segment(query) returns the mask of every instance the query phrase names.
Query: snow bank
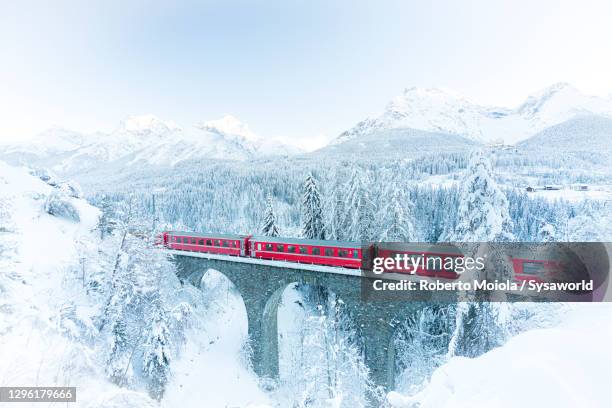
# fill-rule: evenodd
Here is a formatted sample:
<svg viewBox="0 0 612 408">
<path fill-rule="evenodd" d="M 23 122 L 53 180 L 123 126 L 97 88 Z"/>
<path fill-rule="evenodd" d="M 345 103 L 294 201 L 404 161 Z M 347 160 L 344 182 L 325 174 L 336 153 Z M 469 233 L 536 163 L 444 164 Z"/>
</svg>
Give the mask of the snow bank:
<svg viewBox="0 0 612 408">
<path fill-rule="evenodd" d="M 396 392 L 388 393 L 388 399 L 393 407 L 417 407 L 422 408 L 437 407 L 541 407 L 545 406 L 564 407 L 586 406 L 591 407 L 609 407 L 609 370 L 612 365 L 612 353 L 608 350 L 612 340 L 612 304 L 581 304 L 571 306 L 567 315 L 561 324 L 554 328 L 533 330 L 518 335 L 510 340 L 503 346 L 474 359 L 455 357 L 435 371 L 427 387 L 415 396 L 404 396 Z"/>
</svg>

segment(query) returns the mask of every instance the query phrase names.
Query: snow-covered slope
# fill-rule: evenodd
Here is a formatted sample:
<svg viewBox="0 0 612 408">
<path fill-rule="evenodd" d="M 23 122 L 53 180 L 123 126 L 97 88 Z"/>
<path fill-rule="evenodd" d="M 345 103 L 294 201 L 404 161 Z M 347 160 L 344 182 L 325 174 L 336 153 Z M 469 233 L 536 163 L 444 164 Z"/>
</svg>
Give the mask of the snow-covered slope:
<svg viewBox="0 0 612 408">
<path fill-rule="evenodd" d="M 124 165 L 147 164 L 158 166 L 172 166 L 184 161 L 194 159 L 217 159 L 244 160 L 257 156 L 288 155 L 298 153 L 297 149 L 278 142 L 262 138 L 251 132 L 247 125 L 228 115 L 218 120 L 209 121 L 192 127 L 184 128 L 171 121 L 163 121 L 152 115 L 144 115 L 131 117 L 121 122 L 117 129 L 108 134 L 100 133 L 88 135 L 61 129 L 56 129 L 43 133 L 32 140 L 23 143 L 0 147 L 0 157 L 11 163 L 50 168 L 60 173 L 71 174 L 109 165 L 116 162 Z"/>
<path fill-rule="evenodd" d="M 609 345 L 612 340 L 612 306 L 607 303 L 597 304 L 575 304 L 570 308 L 563 321 L 558 327 L 528 331 L 511 338 L 506 345 L 495 349 L 475 359 L 456 357 L 436 370 L 426 388 L 415 396 L 403 396 L 393 391 L 388 397 L 393 407 L 429 408 L 460 407 L 602 407 L 609 407 L 609 369 L 612 365 L 612 355 L 609 351 Z"/>
<path fill-rule="evenodd" d="M 517 146 L 523 150 L 540 152 L 545 151 L 582 152 L 589 152 L 603 155 L 608 158 L 612 157 L 612 117 L 590 115 L 582 115 L 545 129 Z"/>
<path fill-rule="evenodd" d="M 75 210 L 79 220 L 49 214 L 45 208 L 50 196 L 57 192 L 56 188 L 29 174 L 26 170 L 12 167 L 0 161 L 0 362 L 0 386 L 30 385 L 51 386 L 77 386 L 79 406 L 132 407 L 153 407 L 153 403 L 146 395 L 121 389 L 106 381 L 101 367 L 96 364 L 96 356 L 92 348 L 87 347 L 87 337 L 76 339 L 79 333 L 93 333 L 92 306 L 73 274 L 78 268 L 77 245 L 88 241 L 98 218 L 98 211 L 79 198 L 64 196 L 64 203 Z"/>
<path fill-rule="evenodd" d="M 409 128 L 460 135 L 484 142 L 494 142 L 501 141 L 512 144 L 525 139 L 546 128 L 583 114 L 612 115 L 612 99 L 589 96 L 585 95 L 567 83 L 558 83 L 528 97 L 526 101 L 518 107 L 513 109 L 479 105 L 449 91 L 433 88 L 409 88 L 391 101 L 380 116 L 364 120 L 351 129 L 342 133 L 333 143 L 339 143 L 369 134 L 374 134 L 384 130 Z"/>
<path fill-rule="evenodd" d="M 339 143 L 335 143 L 311 153 L 311 157 L 328 156 L 326 157 L 365 158 L 379 160 L 402 158 L 414 158 L 430 153 L 448 153 L 467 152 L 480 144 L 476 141 L 454 134 L 424 131 L 408 128 L 395 128 L 391 129 L 384 129 L 374 132 L 369 132 L 354 138 L 346 139 Z"/>
<path fill-rule="evenodd" d="M 101 250 L 97 223 L 101 212 L 78 197 L 78 189 L 71 189 L 42 173 L 31 174 L 27 169 L 13 167 L 0 160 L 0 386 L 77 386 L 77 407 L 96 408 L 177 408 L 238 406 L 253 407 L 268 406 L 269 398 L 259 389 L 256 376 L 246 367 L 245 357 L 240 354 L 246 334 L 246 312 L 239 297 L 230 296 L 227 278 L 223 282 L 219 273 L 209 273 L 203 283 L 205 291 L 190 287 L 181 289 L 182 294 L 193 301 L 193 324 L 186 333 L 185 347 L 172 362 L 172 375 L 161 403 L 150 398 L 145 391 L 135 387 L 119 387 L 107 380 L 105 353 L 111 344 L 94 322 L 104 304 L 95 302 L 83 285 L 100 261 L 96 256 Z M 52 197 L 64 207 L 48 205 Z M 24 403 L 24 407 L 41 405 Z"/>
</svg>

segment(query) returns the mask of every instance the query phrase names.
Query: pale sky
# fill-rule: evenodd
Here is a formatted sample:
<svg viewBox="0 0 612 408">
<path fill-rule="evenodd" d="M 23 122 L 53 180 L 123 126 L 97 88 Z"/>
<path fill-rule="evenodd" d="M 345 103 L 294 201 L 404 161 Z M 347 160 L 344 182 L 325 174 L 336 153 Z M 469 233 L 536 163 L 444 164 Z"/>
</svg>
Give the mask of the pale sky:
<svg viewBox="0 0 612 408">
<path fill-rule="evenodd" d="M 264 137 L 281 138 L 306 145 L 312 138 L 332 138 L 364 118 L 381 112 L 389 100 L 409 86 L 442 87 L 452 89 L 476 102 L 506 106 L 519 105 L 527 95 L 558 81 L 569 82 L 588 94 L 606 95 L 612 93 L 612 1 L 515 0 L 511 1 L 474 0 L 422 1 L 295 0 L 273 1 L 93 1 L 26 1 L 0 2 L 0 141 L 24 139 L 55 125 L 79 131 L 113 130 L 124 117 L 149 113 L 185 126 L 231 114 L 248 124 L 253 132 Z"/>
</svg>

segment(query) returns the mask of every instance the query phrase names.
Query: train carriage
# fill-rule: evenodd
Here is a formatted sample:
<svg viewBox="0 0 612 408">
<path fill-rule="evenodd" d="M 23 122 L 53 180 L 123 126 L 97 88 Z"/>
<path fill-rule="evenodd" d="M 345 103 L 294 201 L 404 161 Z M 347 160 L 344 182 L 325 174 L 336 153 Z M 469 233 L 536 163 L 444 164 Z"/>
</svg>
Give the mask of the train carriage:
<svg viewBox="0 0 612 408">
<path fill-rule="evenodd" d="M 357 243 L 341 241 L 297 239 L 262 236 L 252 236 L 250 240 L 250 252 L 251 256 L 257 258 L 274 260 L 331 266 L 359 269 L 361 267 L 362 249 Z"/>
<path fill-rule="evenodd" d="M 248 256 L 248 249 L 246 244 L 248 241 L 248 236 L 233 234 L 224 234 L 208 233 L 202 234 L 190 232 L 176 231 L 167 231 L 164 236 L 164 243 L 169 249 L 197 252 L 211 253 L 236 256 Z"/>
</svg>

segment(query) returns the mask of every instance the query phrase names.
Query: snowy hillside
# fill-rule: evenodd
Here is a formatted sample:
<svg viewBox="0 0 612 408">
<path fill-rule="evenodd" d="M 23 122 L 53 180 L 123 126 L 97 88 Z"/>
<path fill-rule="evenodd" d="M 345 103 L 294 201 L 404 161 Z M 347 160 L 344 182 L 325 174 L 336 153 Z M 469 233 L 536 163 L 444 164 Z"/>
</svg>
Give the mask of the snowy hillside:
<svg viewBox="0 0 612 408">
<path fill-rule="evenodd" d="M 455 153 L 468 152 L 481 144 L 477 142 L 455 134 L 417 130 L 408 128 L 386 129 L 371 133 L 367 133 L 359 137 L 348 139 L 335 143 L 311 153 L 310 157 L 317 157 L 326 156 L 331 158 L 336 157 L 355 158 L 359 160 L 379 160 L 384 161 L 389 158 L 397 158 L 408 159 L 422 157 L 429 153 Z"/>
<path fill-rule="evenodd" d="M 509 340 L 507 344 L 476 358 L 455 357 L 435 371 L 424 390 L 412 396 L 405 396 L 392 391 L 388 397 L 393 407 L 420 408 L 469 407 L 542 407 L 546 406 L 563 407 L 608 407 L 609 368 L 612 364 L 612 355 L 609 351 L 609 345 L 612 340 L 612 307 L 606 303 L 570 305 L 562 323 L 555 327 L 527 331 Z"/>
<path fill-rule="evenodd" d="M 79 198 L 64 196 L 66 206 L 75 210 L 78 217 L 54 216 L 45 211 L 46 202 L 56 189 L 21 169 L 15 169 L 0 161 L 0 210 L 0 245 L 0 362 L 0 385 L 5 386 L 17 384 L 79 386 L 80 399 L 91 402 L 91 407 L 104 398 L 110 407 L 130 401 L 136 406 L 152 406 L 147 397 L 120 389 L 105 381 L 96 364 L 94 350 L 75 337 L 82 333 L 92 333 L 92 306 L 77 289 L 78 283 L 71 280 L 69 272 L 78 266 L 77 243 L 88 241 L 90 231 L 96 224 L 99 212 Z"/>
<path fill-rule="evenodd" d="M 100 133 L 90 135 L 59 129 L 47 131 L 30 141 L 7 146 L 0 146 L 0 157 L 11 163 L 50 168 L 64 174 L 73 174 L 103 166 L 111 167 L 115 163 L 125 167 L 146 164 L 157 166 L 173 166 L 186 160 L 203 159 L 216 159 L 245 160 L 258 156 L 288 155 L 298 153 L 299 149 L 259 137 L 250 131 L 247 125 L 228 115 L 218 120 L 208 121 L 193 127 L 184 128 L 171 121 L 163 121 L 152 115 L 144 115 L 131 117 L 121 122 L 117 129 L 108 134 Z"/>
<path fill-rule="evenodd" d="M 603 155 L 609 159 L 612 154 L 612 117 L 589 115 L 582 115 L 548 128 L 531 137 L 518 145 L 521 150 L 528 150 L 538 152 L 548 151 L 579 152 L 588 152 Z"/>
<path fill-rule="evenodd" d="M 0 386 L 77 386 L 77 407 L 100 408 L 159 407 L 160 403 L 150 396 L 155 394 L 152 384 L 164 384 L 165 397 L 160 406 L 194 408 L 206 402 L 211 406 L 224 406 L 228 401 L 241 406 L 265 403 L 269 400 L 258 388 L 257 380 L 240 357 L 246 326 L 246 314 L 242 320 L 238 303 L 228 301 L 227 293 L 211 290 L 207 299 L 198 288 L 181 286 L 159 251 L 147 249 L 145 259 L 137 249 L 142 247 L 141 238 L 119 240 L 125 244 L 118 247 L 112 233 L 102 240 L 99 236 L 106 215 L 80 198 L 78 187 L 41 172 L 32 175 L 25 169 L 12 167 L 0 161 L 0 359 Z M 113 284 L 113 297 L 122 301 L 117 304 L 109 303 L 104 307 L 104 287 Z M 210 396 L 210 386 L 204 393 L 200 381 L 216 381 L 215 391 L 221 392 L 215 397 Z M 168 307 L 161 326 L 154 315 L 145 315 L 160 307 Z M 122 298 L 122 269 L 130 286 L 128 298 Z M 157 353 L 173 363 L 170 370 L 158 364 Z M 172 294 L 167 305 L 156 293 L 169 290 Z M 125 324 L 119 332 L 114 321 L 119 312 Z M 150 340 L 163 335 L 164 341 L 151 349 Z M 114 280 L 108 283 L 104 276 L 113 269 Z M 148 349 L 152 351 L 152 364 L 147 362 Z M 108 263 L 105 253 L 118 260 Z M 233 388 L 245 391 L 232 396 Z M 136 313 L 137 320 L 125 314 Z M 169 352 L 170 338 L 174 344 Z M 151 288 L 151 278 L 157 286 Z M 118 383 L 117 372 L 123 379 Z M 226 368 L 222 374 L 217 367 Z"/>
<path fill-rule="evenodd" d="M 380 116 L 366 119 L 340 135 L 333 143 L 339 143 L 370 134 L 376 134 L 384 130 L 409 128 L 460 135 L 483 142 L 493 142 L 502 141 L 509 144 L 514 144 L 546 128 L 570 119 L 576 116 L 585 114 L 612 115 L 612 99 L 584 95 L 567 83 L 559 83 L 528 97 L 526 101 L 518 107 L 513 109 L 478 105 L 449 91 L 433 88 L 409 88 L 391 101 Z"/>
</svg>

